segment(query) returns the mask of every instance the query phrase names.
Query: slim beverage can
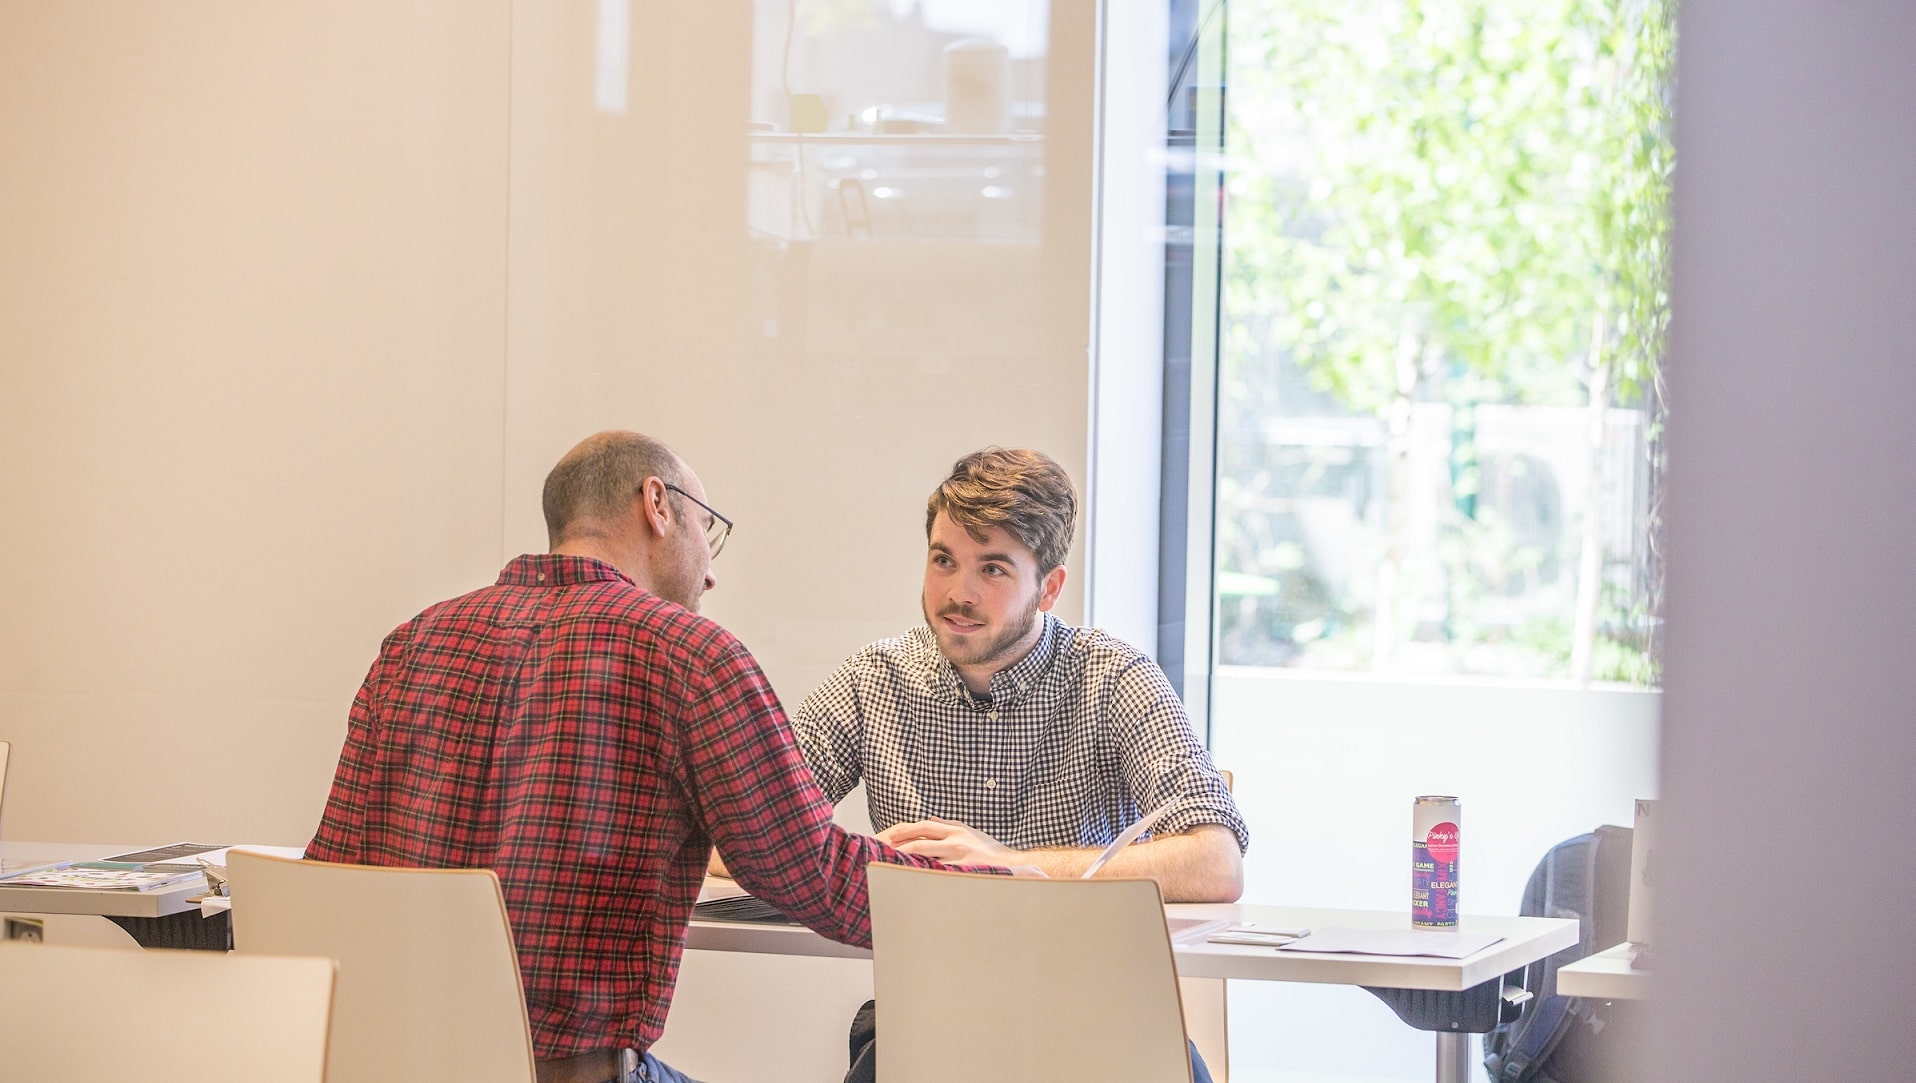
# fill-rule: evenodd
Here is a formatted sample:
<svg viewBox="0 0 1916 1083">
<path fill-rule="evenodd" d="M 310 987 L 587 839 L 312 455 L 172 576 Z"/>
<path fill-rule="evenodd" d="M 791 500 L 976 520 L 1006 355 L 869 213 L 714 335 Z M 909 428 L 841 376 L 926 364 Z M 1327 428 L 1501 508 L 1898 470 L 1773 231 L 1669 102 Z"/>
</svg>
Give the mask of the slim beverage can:
<svg viewBox="0 0 1916 1083">
<path fill-rule="evenodd" d="M 1458 919 L 1459 855 L 1461 813 L 1459 798 L 1452 796 L 1418 796 L 1413 802 L 1412 875 L 1412 925 L 1419 928 L 1455 928 Z"/>
</svg>

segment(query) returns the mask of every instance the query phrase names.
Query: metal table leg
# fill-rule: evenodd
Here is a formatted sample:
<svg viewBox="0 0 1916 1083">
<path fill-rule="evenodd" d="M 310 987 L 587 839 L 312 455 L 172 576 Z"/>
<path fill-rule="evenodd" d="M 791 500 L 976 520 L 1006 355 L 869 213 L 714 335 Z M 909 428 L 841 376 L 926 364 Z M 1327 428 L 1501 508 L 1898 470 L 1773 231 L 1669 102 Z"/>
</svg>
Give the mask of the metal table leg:
<svg viewBox="0 0 1916 1083">
<path fill-rule="evenodd" d="M 1467 1083 L 1469 1076 L 1469 1036 L 1466 1032 L 1439 1032 L 1435 1033 L 1435 1083 Z"/>
</svg>

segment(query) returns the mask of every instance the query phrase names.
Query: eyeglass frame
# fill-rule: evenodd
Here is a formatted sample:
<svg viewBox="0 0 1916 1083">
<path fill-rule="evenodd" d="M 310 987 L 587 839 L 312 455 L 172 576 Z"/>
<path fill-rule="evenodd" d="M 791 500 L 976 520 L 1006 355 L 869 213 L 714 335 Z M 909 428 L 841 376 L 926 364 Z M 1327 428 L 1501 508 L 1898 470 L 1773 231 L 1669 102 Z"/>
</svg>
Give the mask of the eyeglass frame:
<svg viewBox="0 0 1916 1083">
<path fill-rule="evenodd" d="M 734 527 L 734 522 L 706 503 L 675 484 L 660 480 L 666 490 L 677 493 L 696 504 L 713 516 L 713 524 L 706 529 L 708 544 L 711 558 L 716 559 L 722 550 Z M 711 537 L 711 532 L 719 523 L 724 525 L 715 539 Z"/>
</svg>

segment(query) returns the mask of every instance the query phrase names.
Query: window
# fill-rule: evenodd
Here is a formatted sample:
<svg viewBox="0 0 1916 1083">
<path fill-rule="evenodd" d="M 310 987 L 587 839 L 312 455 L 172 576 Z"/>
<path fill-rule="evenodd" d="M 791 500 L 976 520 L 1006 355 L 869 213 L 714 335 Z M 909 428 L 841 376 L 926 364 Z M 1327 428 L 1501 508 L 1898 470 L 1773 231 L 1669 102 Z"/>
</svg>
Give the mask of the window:
<svg viewBox="0 0 1916 1083">
<path fill-rule="evenodd" d="M 1481 0 L 1173 0 L 1173 88 L 1168 128 L 1165 503 L 1167 523 L 1160 657 L 1181 660 L 1182 694 L 1209 719 L 1215 758 L 1237 771 L 1237 796 L 1253 829 L 1246 897 L 1314 905 L 1408 909 L 1409 800 L 1419 793 L 1459 794 L 1464 812 L 1461 905 L 1466 912 L 1515 913 L 1528 872 L 1549 845 L 1607 822 L 1629 825 L 1632 799 L 1656 795 L 1663 398 L 1659 376 L 1667 299 L 1673 13 L 1667 0 L 1497 5 Z M 1284 1079 L 1420 1079 L 1428 1076 L 1430 1043 L 1361 991 L 1236 984 L 1231 1015 L 1267 1023 L 1233 1033 L 1234 1063 L 1283 1065 Z"/>
<path fill-rule="evenodd" d="M 1670 12 L 1661 0 L 1506 5 L 1477 0 L 1349 4 L 1328 0 L 1239 0 L 1233 3 L 1217 450 L 1217 661 L 1228 665 L 1656 683 L 1660 590 L 1657 550 L 1662 414 L 1658 369 L 1667 317 Z"/>
</svg>

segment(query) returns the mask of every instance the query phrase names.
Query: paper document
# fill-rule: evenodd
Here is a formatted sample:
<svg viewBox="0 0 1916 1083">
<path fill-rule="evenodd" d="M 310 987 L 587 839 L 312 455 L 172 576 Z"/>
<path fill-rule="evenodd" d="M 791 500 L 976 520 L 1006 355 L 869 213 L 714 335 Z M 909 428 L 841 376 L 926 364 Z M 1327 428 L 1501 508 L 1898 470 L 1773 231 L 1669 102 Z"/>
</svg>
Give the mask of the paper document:
<svg viewBox="0 0 1916 1083">
<path fill-rule="evenodd" d="M 1174 944 L 1193 943 L 1203 939 L 1208 935 L 1228 927 L 1229 923 L 1228 919 L 1213 919 L 1167 916 L 1167 929 Z"/>
<path fill-rule="evenodd" d="M 223 853 L 228 844 L 211 844 L 184 842 L 131 853 L 116 855 L 102 859 L 106 862 L 119 863 L 148 864 L 187 859 L 197 855 L 211 855 L 217 852 Z"/>
<path fill-rule="evenodd" d="M 1274 947 L 1280 946 L 1310 935 L 1310 930 L 1305 928 L 1283 928 L 1261 927 L 1254 924 L 1231 925 L 1209 938 L 1211 943 Z"/>
<path fill-rule="evenodd" d="M 1081 878 L 1091 878 L 1106 864 L 1121 851 L 1132 844 L 1181 802 L 1181 798 L 1174 797 L 1149 812 L 1119 835 L 1092 863 L 1082 874 Z"/>
<path fill-rule="evenodd" d="M 1428 930 L 1399 929 L 1371 930 L 1328 928 L 1279 946 L 1278 950 L 1321 953 L 1350 953 L 1395 956 L 1419 956 L 1456 959 L 1465 958 L 1503 939 L 1501 935 Z"/>
</svg>

